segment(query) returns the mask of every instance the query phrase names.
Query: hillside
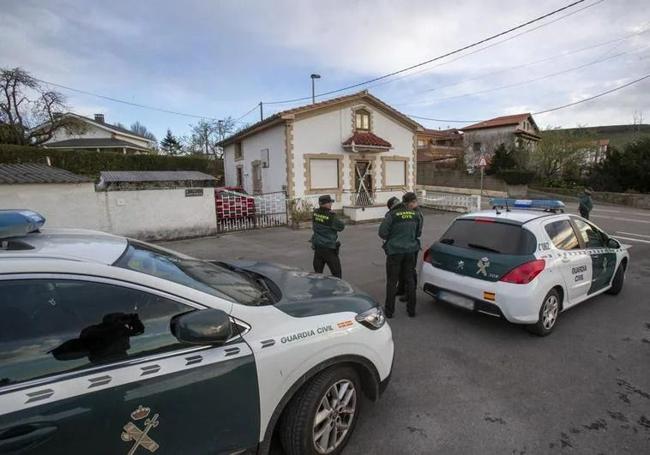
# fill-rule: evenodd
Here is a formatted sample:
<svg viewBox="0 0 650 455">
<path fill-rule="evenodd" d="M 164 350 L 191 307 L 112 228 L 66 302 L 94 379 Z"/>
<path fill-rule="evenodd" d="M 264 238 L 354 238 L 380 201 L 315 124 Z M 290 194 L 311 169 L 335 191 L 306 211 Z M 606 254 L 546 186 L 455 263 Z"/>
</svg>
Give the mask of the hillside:
<svg viewBox="0 0 650 455">
<path fill-rule="evenodd" d="M 579 128 L 563 128 L 555 131 L 562 131 L 568 133 L 574 133 L 578 131 L 594 135 L 594 139 L 609 139 L 611 146 L 621 149 L 628 143 L 643 137 L 650 137 L 650 124 L 637 125 L 629 124 L 627 125 L 608 125 Z M 542 138 L 547 131 L 541 131 Z"/>
</svg>

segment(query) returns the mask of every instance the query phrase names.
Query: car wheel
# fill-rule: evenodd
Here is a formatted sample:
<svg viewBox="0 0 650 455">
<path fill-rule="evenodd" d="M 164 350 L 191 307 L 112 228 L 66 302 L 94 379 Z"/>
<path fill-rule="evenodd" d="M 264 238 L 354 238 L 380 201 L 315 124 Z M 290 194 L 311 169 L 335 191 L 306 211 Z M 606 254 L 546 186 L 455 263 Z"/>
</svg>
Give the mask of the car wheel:
<svg viewBox="0 0 650 455">
<path fill-rule="evenodd" d="M 611 287 L 605 292 L 612 295 L 618 295 L 621 291 L 623 287 L 624 283 L 625 275 L 626 264 L 622 263 L 618 268 L 613 278 Z"/>
<path fill-rule="evenodd" d="M 527 326 L 528 330 L 540 336 L 546 336 L 552 332 L 556 324 L 560 311 L 561 297 L 556 289 L 552 289 L 544 298 L 539 313 L 539 318 L 538 323 Z"/>
<path fill-rule="evenodd" d="M 333 367 L 320 374 L 303 387 L 291 401 L 283 414 L 280 429 L 280 438 L 286 455 L 325 454 L 339 454 L 347 443 L 354 429 L 359 414 L 361 401 L 361 391 L 359 377 L 354 369 L 347 367 Z"/>
</svg>

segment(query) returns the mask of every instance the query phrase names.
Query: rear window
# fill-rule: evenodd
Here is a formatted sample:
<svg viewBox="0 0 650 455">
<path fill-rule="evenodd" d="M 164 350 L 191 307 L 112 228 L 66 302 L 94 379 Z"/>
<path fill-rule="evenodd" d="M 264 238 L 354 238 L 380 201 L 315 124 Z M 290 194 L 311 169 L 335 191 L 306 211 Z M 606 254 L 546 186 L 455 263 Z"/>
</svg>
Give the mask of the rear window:
<svg viewBox="0 0 650 455">
<path fill-rule="evenodd" d="M 518 225 L 509 224 L 485 220 L 463 219 L 457 219 L 440 239 L 441 243 L 463 248 L 482 250 L 499 254 L 514 255 L 526 255 L 533 254 L 536 249 L 536 240 L 532 233 Z"/>
</svg>

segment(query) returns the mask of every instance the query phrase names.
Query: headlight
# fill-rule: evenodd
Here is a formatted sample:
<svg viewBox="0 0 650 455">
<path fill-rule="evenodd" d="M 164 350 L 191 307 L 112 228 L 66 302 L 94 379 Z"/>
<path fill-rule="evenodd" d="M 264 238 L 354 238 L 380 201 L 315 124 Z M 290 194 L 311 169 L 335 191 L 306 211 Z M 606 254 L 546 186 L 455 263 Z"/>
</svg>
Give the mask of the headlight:
<svg viewBox="0 0 650 455">
<path fill-rule="evenodd" d="M 386 319 L 383 311 L 381 307 L 375 307 L 360 314 L 355 317 L 356 321 L 362 324 L 372 330 L 376 330 L 382 327 L 385 323 Z"/>
</svg>

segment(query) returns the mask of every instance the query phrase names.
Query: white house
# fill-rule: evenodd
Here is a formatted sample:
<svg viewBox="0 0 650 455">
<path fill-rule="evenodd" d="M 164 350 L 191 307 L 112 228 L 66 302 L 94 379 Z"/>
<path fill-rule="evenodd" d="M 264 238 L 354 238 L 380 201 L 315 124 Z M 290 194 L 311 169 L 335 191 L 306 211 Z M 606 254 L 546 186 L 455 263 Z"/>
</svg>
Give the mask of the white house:
<svg viewBox="0 0 650 455">
<path fill-rule="evenodd" d="M 279 112 L 239 132 L 223 141 L 226 186 L 239 186 L 253 194 L 284 191 L 289 198 L 307 198 L 329 193 L 336 201 L 333 207 L 383 205 L 391 197 L 413 189 L 416 173 L 417 132 L 423 129 L 419 124 L 367 92 L 363 92 Z"/>
<path fill-rule="evenodd" d="M 62 127 L 57 129 L 49 140 L 44 143 L 43 147 L 52 149 L 106 151 L 122 153 L 150 153 L 154 146 L 154 141 L 121 127 L 104 122 L 104 114 L 95 114 L 94 119 L 72 113 L 62 114 L 76 121 L 81 126 L 73 128 Z"/>
</svg>

